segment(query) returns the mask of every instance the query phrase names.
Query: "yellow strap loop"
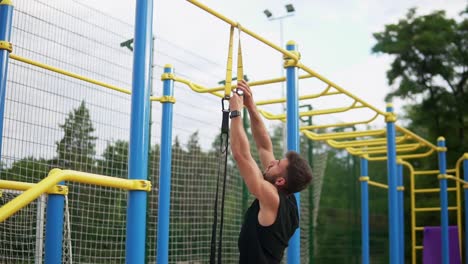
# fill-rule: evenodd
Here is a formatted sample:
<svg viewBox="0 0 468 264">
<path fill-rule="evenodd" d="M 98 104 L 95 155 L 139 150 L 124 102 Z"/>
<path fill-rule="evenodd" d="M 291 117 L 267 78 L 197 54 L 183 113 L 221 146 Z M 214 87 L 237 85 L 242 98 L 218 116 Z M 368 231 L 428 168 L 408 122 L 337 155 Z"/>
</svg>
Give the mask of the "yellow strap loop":
<svg viewBox="0 0 468 264">
<path fill-rule="evenodd" d="M 229 49 L 228 53 L 227 66 L 226 72 L 225 89 L 224 98 L 228 99 L 230 97 L 232 86 L 232 64 L 233 46 L 234 32 L 234 28 L 235 27 L 231 26 L 230 31 Z"/>
<path fill-rule="evenodd" d="M 238 49 L 237 68 L 237 82 L 238 82 L 244 79 L 243 66 L 243 62 L 241 44 L 241 32 L 242 32 L 240 24 L 238 24 Z"/>
<path fill-rule="evenodd" d="M 231 26 L 230 31 L 230 35 L 228 55 L 226 73 L 226 77 L 224 90 L 225 90 L 224 98 L 229 99 L 232 89 L 232 74 L 233 58 L 234 26 Z M 241 32 L 242 30 L 240 24 L 237 25 L 238 31 L 238 35 L 239 41 L 238 39 L 237 73 L 237 82 L 238 82 L 244 79 L 243 62 L 242 50 L 241 45 Z"/>
</svg>

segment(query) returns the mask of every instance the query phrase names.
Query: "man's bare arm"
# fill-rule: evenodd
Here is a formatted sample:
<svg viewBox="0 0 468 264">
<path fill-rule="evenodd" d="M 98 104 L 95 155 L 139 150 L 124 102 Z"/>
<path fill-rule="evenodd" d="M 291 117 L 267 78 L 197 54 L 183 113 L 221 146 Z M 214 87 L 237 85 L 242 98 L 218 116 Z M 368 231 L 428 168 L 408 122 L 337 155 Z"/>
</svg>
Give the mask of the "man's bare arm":
<svg viewBox="0 0 468 264">
<path fill-rule="evenodd" d="M 250 117 L 252 133 L 254 138 L 259 155 L 263 168 L 265 169 L 271 161 L 275 159 L 273 152 L 273 147 L 271 139 L 256 107 L 253 109 L 248 109 L 249 115 Z"/>
<path fill-rule="evenodd" d="M 249 143 L 243 126 L 242 119 L 239 117 L 231 119 L 230 137 L 231 139 L 231 148 L 232 154 L 238 166 L 241 175 L 244 180 L 249 191 L 251 193 L 259 200 L 262 208 L 267 208 L 267 211 L 273 210 L 277 210 L 279 203 L 279 197 L 275 187 L 264 179 L 260 170 L 251 155 Z M 242 109 L 241 99 L 235 94 L 230 101 L 230 106 L 232 110 L 237 110 Z"/>
<path fill-rule="evenodd" d="M 244 92 L 244 101 L 245 105 L 248 110 L 250 118 L 252 132 L 260 158 L 263 168 L 265 169 L 271 161 L 275 159 L 273 152 L 273 146 L 270 137 L 264 124 L 253 100 L 252 93 L 250 88 L 246 82 L 240 81 L 238 84 L 238 88 Z"/>
</svg>

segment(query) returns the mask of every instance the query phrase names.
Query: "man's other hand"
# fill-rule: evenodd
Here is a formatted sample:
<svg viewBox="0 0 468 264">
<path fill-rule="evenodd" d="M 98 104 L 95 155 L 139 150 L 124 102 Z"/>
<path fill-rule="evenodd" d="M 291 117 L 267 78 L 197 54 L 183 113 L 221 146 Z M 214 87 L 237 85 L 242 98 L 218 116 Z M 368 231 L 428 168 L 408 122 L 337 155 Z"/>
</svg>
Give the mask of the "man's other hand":
<svg viewBox="0 0 468 264">
<path fill-rule="evenodd" d="M 242 80 L 240 81 L 239 81 L 237 85 L 237 89 L 241 90 L 243 93 L 243 102 L 245 106 L 249 109 L 251 109 L 255 108 L 255 102 L 254 102 L 251 89 L 246 81 Z"/>
<path fill-rule="evenodd" d="M 242 99 L 237 93 L 233 93 L 229 101 L 229 107 L 231 111 L 236 110 L 242 111 L 243 107 L 243 104 Z"/>
</svg>

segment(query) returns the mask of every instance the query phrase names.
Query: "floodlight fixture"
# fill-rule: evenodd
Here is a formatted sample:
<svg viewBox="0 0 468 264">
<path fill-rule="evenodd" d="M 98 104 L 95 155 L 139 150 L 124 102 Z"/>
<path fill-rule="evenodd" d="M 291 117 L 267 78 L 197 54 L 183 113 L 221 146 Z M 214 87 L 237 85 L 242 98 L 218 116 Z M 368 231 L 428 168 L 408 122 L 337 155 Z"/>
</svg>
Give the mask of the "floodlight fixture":
<svg viewBox="0 0 468 264">
<path fill-rule="evenodd" d="M 292 4 L 288 4 L 286 5 L 285 6 L 285 7 L 288 13 L 292 13 L 295 12 L 295 9 L 293 5 Z"/>
</svg>

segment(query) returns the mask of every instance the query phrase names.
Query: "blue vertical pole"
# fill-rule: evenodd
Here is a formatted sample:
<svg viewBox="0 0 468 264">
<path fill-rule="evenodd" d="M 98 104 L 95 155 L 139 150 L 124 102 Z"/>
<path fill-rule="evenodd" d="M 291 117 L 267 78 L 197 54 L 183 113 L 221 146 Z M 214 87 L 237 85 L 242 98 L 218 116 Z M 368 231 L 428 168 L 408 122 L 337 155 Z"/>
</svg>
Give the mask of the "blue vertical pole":
<svg viewBox="0 0 468 264">
<path fill-rule="evenodd" d="M 287 98 L 287 146 L 289 151 L 295 151 L 300 153 L 299 136 L 299 118 L 298 81 L 297 66 L 286 66 Z M 300 229 L 298 228 L 290 240 L 287 252 L 287 258 L 288 264 L 300 264 Z M 289 41 L 286 46 L 287 51 L 297 51 L 297 44 L 293 41 Z M 295 193 L 298 209 L 300 213 L 300 193 Z"/>
<path fill-rule="evenodd" d="M 173 108 L 173 104 L 168 102 L 164 102 L 162 112 L 161 142 L 160 157 L 160 174 L 158 212 L 158 222 L 157 245 L 157 263 L 168 263 L 169 239 L 170 201 L 171 178 L 172 136 Z M 173 96 L 174 81 L 170 79 L 165 79 L 163 82 L 163 96 Z M 172 66 L 166 65 L 164 69 L 164 73 L 172 74 L 173 70 Z"/>
<path fill-rule="evenodd" d="M 48 196 L 46 214 L 45 246 L 44 251 L 44 263 L 49 264 L 58 264 L 62 263 L 62 247 L 63 233 L 64 211 L 64 203 L 65 196 L 58 194 L 50 194 Z M 64 182 L 60 182 L 60 184 L 64 184 Z"/>
<path fill-rule="evenodd" d="M 403 169 L 403 165 L 401 164 L 397 164 L 397 172 L 398 178 L 397 176 L 398 186 L 398 205 L 399 227 L 399 235 L 400 255 L 400 264 L 404 264 L 405 260 L 404 249 L 404 192 Z"/>
<path fill-rule="evenodd" d="M 398 216 L 397 181 L 396 146 L 396 142 L 395 138 L 396 134 L 395 129 L 395 124 L 396 118 L 393 112 L 393 108 L 392 104 L 388 104 L 386 109 L 387 113 L 386 119 L 387 129 L 387 164 L 388 182 L 388 186 L 389 228 L 389 250 L 390 264 L 397 264 L 400 259 L 400 250 L 398 241 L 399 223 Z"/>
<path fill-rule="evenodd" d="M 0 158 L 2 151 L 3 127 L 6 87 L 7 82 L 7 78 L 9 55 L 9 50 L 1 48 L 0 51 Z M 11 33 L 12 27 L 13 5 L 10 1 L 2 1 L 0 4 L 0 39 L 5 45 L 10 42 Z"/>
<path fill-rule="evenodd" d="M 442 264 L 450 264 L 449 257 L 449 244 L 448 221 L 448 205 L 447 182 L 446 178 L 439 179 L 440 185 L 440 197 L 441 219 L 441 242 L 442 250 L 441 248 L 442 256 Z M 439 173 L 441 175 L 446 175 L 446 153 L 445 140 L 443 137 L 439 137 L 437 141 L 438 149 Z"/>
<path fill-rule="evenodd" d="M 136 16 L 134 36 L 134 49 L 132 90 L 131 117 L 129 159 L 129 179 L 134 179 L 147 180 L 148 174 L 149 135 L 150 109 L 150 93 L 151 59 L 152 37 L 153 0 L 137 0 L 136 5 Z M 129 191 L 128 198 L 126 234 L 126 263 L 145 263 L 146 216 L 147 192 L 140 190 Z"/>
<path fill-rule="evenodd" d="M 465 264 L 467 260 L 468 262 L 468 229 L 467 231 L 468 225 L 468 189 L 464 187 L 464 202 L 465 222 Z M 464 154 L 463 166 L 464 180 L 468 182 L 468 152 Z"/>
<path fill-rule="evenodd" d="M 361 157 L 360 161 L 361 177 L 360 179 L 361 183 L 361 234 L 362 238 L 361 240 L 362 260 L 362 264 L 369 264 L 369 214 L 368 191 L 368 161 L 365 157 Z"/>
</svg>

